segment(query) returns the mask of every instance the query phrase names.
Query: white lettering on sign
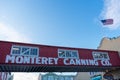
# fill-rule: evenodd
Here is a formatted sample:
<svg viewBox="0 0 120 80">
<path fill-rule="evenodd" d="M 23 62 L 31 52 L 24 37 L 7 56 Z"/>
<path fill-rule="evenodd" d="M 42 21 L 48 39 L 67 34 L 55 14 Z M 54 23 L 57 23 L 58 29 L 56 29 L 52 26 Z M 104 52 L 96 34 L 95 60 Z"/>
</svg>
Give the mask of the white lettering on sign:
<svg viewBox="0 0 120 80">
<path fill-rule="evenodd" d="M 16 59 L 16 63 L 23 63 L 23 57 L 21 56 L 17 56 Z"/>
<path fill-rule="evenodd" d="M 101 60 L 101 64 L 104 66 L 111 66 L 112 64 L 108 61 L 110 60 Z"/>
<path fill-rule="evenodd" d="M 67 65 L 94 65 L 98 66 L 99 65 L 98 62 L 99 61 L 87 59 L 70 59 L 66 58 L 65 60 L 64 58 L 64 64 Z"/>
<path fill-rule="evenodd" d="M 7 62 L 11 61 L 11 63 L 15 63 L 14 59 L 15 61 L 15 57 L 11 55 L 7 55 L 6 58 L 6 59 L 5 63 L 9 63 Z"/>
<path fill-rule="evenodd" d="M 14 55 L 7 55 L 6 58 L 5 63 L 10 63 L 25 64 L 44 64 L 48 65 L 46 64 L 53 65 L 59 65 L 57 64 L 62 63 L 64 65 L 86 65 L 99 66 L 100 64 L 98 63 L 102 62 L 101 63 L 102 66 L 111 66 L 112 65 L 109 60 L 99 60 L 101 62 L 98 62 L 98 60 L 94 59 L 81 59 L 69 58 L 65 58 L 61 60 L 58 59 L 60 58 L 46 57 L 40 57 L 30 56 L 26 56 L 16 55 L 18 56 Z M 60 61 L 62 62 L 59 62 Z"/>
<path fill-rule="evenodd" d="M 6 57 L 6 61 L 4 62 L 9 63 L 15 63 L 22 64 L 20 63 L 29 64 L 58 64 L 58 58 L 52 58 L 40 57 L 36 57 L 22 56 L 8 55 Z"/>
<path fill-rule="evenodd" d="M 25 56 L 24 59 L 23 63 L 26 63 L 24 64 L 29 63 L 30 59 L 30 57 Z"/>
</svg>

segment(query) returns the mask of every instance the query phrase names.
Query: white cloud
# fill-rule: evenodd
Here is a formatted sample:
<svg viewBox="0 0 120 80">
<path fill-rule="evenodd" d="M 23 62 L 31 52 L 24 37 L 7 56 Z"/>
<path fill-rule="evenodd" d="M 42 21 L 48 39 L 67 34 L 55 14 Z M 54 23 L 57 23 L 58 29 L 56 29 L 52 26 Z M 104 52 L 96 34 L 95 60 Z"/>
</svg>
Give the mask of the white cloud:
<svg viewBox="0 0 120 80">
<path fill-rule="evenodd" d="M 14 41 L 17 42 L 30 42 L 30 39 L 25 36 L 25 35 L 18 32 L 18 30 L 14 29 L 14 28 L 3 23 L 0 23 L 0 40 Z"/>
<path fill-rule="evenodd" d="M 104 19 L 108 19 L 111 18 L 115 21 L 114 22 L 112 25 L 104 26 L 110 28 L 111 29 L 115 29 L 120 28 L 120 0 L 103 0 L 104 2 L 104 7 L 100 16 Z"/>
</svg>

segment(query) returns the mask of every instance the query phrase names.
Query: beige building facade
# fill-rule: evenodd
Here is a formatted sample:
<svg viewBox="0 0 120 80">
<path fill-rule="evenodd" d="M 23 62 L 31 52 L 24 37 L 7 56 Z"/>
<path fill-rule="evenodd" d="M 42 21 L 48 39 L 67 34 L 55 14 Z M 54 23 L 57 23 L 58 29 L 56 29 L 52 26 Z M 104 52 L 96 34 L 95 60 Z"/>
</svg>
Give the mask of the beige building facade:
<svg viewBox="0 0 120 80">
<path fill-rule="evenodd" d="M 98 48 L 98 49 L 105 50 L 109 50 L 116 51 L 120 52 L 120 37 L 117 37 L 109 38 L 106 37 L 102 39 Z"/>
</svg>

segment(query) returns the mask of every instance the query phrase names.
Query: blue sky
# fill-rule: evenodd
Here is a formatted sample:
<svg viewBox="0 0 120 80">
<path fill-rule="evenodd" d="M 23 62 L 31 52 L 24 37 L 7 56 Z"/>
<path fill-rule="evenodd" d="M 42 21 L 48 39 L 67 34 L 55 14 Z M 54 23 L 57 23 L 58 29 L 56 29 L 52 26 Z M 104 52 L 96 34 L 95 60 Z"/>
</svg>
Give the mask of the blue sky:
<svg viewBox="0 0 120 80">
<path fill-rule="evenodd" d="M 103 37 L 114 37 L 119 36 L 119 29 L 111 30 L 108 28 L 102 26 L 100 22 L 101 19 L 105 19 L 101 16 L 100 16 L 102 11 L 104 7 L 104 1 L 102 0 L 97 0 L 93 1 L 87 0 L 75 0 L 77 1 L 69 0 L 23 0 L 1 0 L 0 3 L 0 17 L 1 17 L 0 21 L 1 23 L 13 28 L 19 34 L 24 36 L 24 38 L 28 38 L 30 40 L 22 41 L 23 42 L 30 42 L 39 44 L 52 45 L 63 46 L 74 47 L 87 48 L 91 48 L 96 49 L 99 45 L 100 42 Z M 17 40 L 16 40 L 14 41 L 19 41 Z"/>
<path fill-rule="evenodd" d="M 14 41 L 34 43 L 37 44 L 43 44 L 47 45 L 64 46 L 71 47 L 86 48 L 95 49 L 99 46 L 100 42 L 103 37 L 115 37 L 120 36 L 120 8 L 119 10 L 120 5 L 120 1 L 118 0 L 0 0 L 0 40 Z M 108 19 L 106 18 L 111 18 L 114 20 L 114 24 L 112 25 L 105 26 L 101 24 L 100 20 L 103 19 Z"/>
</svg>

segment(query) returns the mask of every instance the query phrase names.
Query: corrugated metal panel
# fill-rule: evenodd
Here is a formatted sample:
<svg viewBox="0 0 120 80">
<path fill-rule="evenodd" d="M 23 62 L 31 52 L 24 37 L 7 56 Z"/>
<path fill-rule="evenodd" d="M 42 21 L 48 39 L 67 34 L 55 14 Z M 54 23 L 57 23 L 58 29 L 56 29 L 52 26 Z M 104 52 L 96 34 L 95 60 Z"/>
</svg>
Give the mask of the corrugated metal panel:
<svg viewBox="0 0 120 80">
<path fill-rule="evenodd" d="M 73 67 L 69 66 L 65 66 L 67 67 L 63 66 L 59 67 L 53 66 L 47 67 L 49 66 L 31 66 L 27 65 L 29 66 L 15 65 L 0 65 L 0 71 L 3 72 L 92 72 L 90 71 L 99 72 L 108 70 L 112 70 L 113 69 L 113 67 L 98 67 L 100 68 L 96 67 L 89 67 L 85 66 L 83 67 L 79 67 L 71 66 Z M 120 67 L 114 67 L 114 70 L 115 69 L 120 69 Z"/>
</svg>

